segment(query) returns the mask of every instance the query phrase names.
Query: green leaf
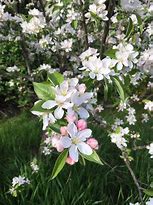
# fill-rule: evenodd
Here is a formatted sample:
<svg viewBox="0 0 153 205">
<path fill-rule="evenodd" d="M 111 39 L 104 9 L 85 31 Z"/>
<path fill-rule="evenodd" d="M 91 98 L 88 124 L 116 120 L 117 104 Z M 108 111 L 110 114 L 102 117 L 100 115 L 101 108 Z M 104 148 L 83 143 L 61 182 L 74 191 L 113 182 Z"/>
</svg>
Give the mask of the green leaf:
<svg viewBox="0 0 153 205">
<path fill-rule="evenodd" d="M 145 188 L 144 193 L 149 196 L 153 196 L 153 189 L 146 189 Z"/>
<path fill-rule="evenodd" d="M 62 127 L 58 124 L 54 123 L 55 124 L 51 124 L 50 127 L 54 132 L 59 133 L 60 133 L 60 127 Z"/>
<path fill-rule="evenodd" d="M 143 23 L 140 15 L 136 14 L 139 26 L 141 34 L 143 31 Z"/>
<path fill-rule="evenodd" d="M 104 100 L 107 101 L 108 97 L 108 85 L 106 80 L 104 80 Z"/>
<path fill-rule="evenodd" d="M 54 179 L 60 172 L 63 168 L 65 164 L 68 154 L 68 150 L 67 149 L 63 151 L 58 157 L 56 161 L 52 172 L 51 179 Z"/>
<path fill-rule="evenodd" d="M 55 86 L 60 84 L 64 81 L 64 77 L 61 73 L 57 72 L 55 72 L 53 73 L 48 75 L 48 80 Z"/>
<path fill-rule="evenodd" d="M 38 98 L 42 99 L 43 100 L 48 100 L 55 99 L 55 92 L 54 87 L 51 86 L 50 82 L 36 83 L 35 81 L 33 84 L 35 93 L 37 94 Z"/>
<path fill-rule="evenodd" d="M 78 25 L 78 21 L 77 20 L 73 20 L 72 23 L 72 27 L 75 29 L 77 29 Z"/>
<path fill-rule="evenodd" d="M 129 18 L 129 22 L 127 27 L 126 34 L 125 38 L 129 38 L 132 32 L 134 27 L 133 24 L 132 20 L 133 19 Z"/>
<path fill-rule="evenodd" d="M 103 164 L 98 155 L 94 150 L 93 153 L 91 155 L 87 155 L 80 153 L 81 156 L 87 160 L 98 164 L 103 165 Z"/>
<path fill-rule="evenodd" d="M 47 110 L 42 108 L 42 104 L 45 102 L 41 100 L 39 101 L 37 101 L 31 109 L 31 111 L 45 112 Z"/>
<path fill-rule="evenodd" d="M 120 98 L 124 103 L 125 99 L 124 90 L 123 89 L 120 82 L 119 83 L 119 79 L 118 81 L 115 77 L 114 80 L 114 81 L 116 85 L 118 93 L 120 97 Z"/>
<path fill-rule="evenodd" d="M 117 50 L 118 49 L 109 49 L 105 51 L 104 54 L 105 56 L 109 56 L 111 58 L 115 58 L 116 57 L 115 54 Z"/>
</svg>

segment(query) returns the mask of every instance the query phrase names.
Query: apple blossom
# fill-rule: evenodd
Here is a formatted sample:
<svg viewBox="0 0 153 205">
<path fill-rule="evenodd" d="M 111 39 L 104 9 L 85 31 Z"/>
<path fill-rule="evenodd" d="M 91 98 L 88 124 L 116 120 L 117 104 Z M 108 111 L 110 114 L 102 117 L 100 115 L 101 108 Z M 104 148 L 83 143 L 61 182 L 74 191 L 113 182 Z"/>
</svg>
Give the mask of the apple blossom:
<svg viewBox="0 0 153 205">
<path fill-rule="evenodd" d="M 61 143 L 64 148 L 68 148 L 69 150 L 69 156 L 76 162 L 78 161 L 79 157 L 79 152 L 86 155 L 91 155 L 93 151 L 92 150 L 90 146 L 86 143 L 85 142 L 91 135 L 92 131 L 90 129 L 86 129 L 79 131 L 74 123 L 69 123 L 67 127 L 68 136 L 66 136 L 61 138 Z"/>
</svg>

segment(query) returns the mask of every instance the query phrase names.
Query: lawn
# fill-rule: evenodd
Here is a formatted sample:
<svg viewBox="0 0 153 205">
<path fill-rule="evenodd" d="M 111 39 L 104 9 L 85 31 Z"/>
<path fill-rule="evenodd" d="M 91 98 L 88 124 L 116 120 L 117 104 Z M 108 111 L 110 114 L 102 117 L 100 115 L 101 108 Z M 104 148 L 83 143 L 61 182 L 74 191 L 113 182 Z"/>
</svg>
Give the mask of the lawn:
<svg viewBox="0 0 153 205">
<path fill-rule="evenodd" d="M 71 166 L 66 165 L 62 173 L 53 181 L 50 180 L 52 168 L 55 162 L 56 155 L 46 157 L 42 155 L 39 150 L 39 146 L 41 142 L 41 138 L 43 134 L 41 130 L 41 122 L 29 113 L 24 112 L 17 116 L 0 121 L 0 173 L 0 205 L 94 205 L 98 204 L 105 205 L 128 205 L 129 203 L 138 201 L 138 197 L 137 190 L 129 173 L 123 161 L 120 157 L 120 151 L 111 143 L 108 134 L 102 130 L 97 130 L 97 127 L 91 124 L 93 131 L 95 137 L 99 138 L 101 145 L 98 152 L 100 156 L 106 164 L 102 166 L 87 162 L 85 167 L 82 163 Z M 139 151 L 131 153 L 135 160 L 130 163 L 138 179 L 144 188 L 153 181 L 153 167 L 149 158 L 147 150 L 145 152 L 140 150 Z M 22 174 L 23 174 L 29 178 L 32 184 L 16 198 L 12 197 L 8 192 L 13 177 Z M 153 120 L 151 120 L 146 124 L 138 123 L 135 129 L 140 132 L 142 140 L 147 144 L 147 140 L 151 139 L 153 130 Z M 30 161 L 35 157 L 37 157 L 40 168 L 39 172 L 35 174 L 32 174 L 30 166 Z M 104 115 L 107 120 L 113 116 L 108 113 Z"/>
</svg>

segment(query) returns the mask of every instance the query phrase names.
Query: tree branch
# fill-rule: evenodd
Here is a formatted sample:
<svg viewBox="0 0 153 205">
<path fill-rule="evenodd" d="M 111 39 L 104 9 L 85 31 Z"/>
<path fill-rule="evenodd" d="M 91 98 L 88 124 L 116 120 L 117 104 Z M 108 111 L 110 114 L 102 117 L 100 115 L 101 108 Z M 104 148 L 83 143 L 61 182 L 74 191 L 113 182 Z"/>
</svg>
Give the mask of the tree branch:
<svg viewBox="0 0 153 205">
<path fill-rule="evenodd" d="M 108 0 L 108 13 L 107 17 L 108 15 L 108 19 L 104 24 L 104 31 L 102 37 L 101 42 L 100 55 L 102 59 L 104 54 L 106 44 L 106 40 L 109 33 L 109 30 L 111 18 L 113 15 L 115 7 L 115 0 Z"/>
<path fill-rule="evenodd" d="M 82 0 L 80 0 L 81 9 L 82 17 L 82 28 L 84 31 L 85 36 L 84 34 L 85 38 L 85 46 L 87 50 L 89 46 L 88 39 L 88 32 L 86 23 L 85 14 L 84 6 Z"/>
<path fill-rule="evenodd" d="M 145 205 L 143 201 L 141 189 L 141 186 L 140 186 L 138 181 L 130 165 L 130 164 L 127 153 L 123 152 L 122 151 L 122 155 L 124 159 L 125 164 L 127 167 L 130 173 L 137 188 L 139 196 L 141 203 L 141 205 Z"/>
</svg>

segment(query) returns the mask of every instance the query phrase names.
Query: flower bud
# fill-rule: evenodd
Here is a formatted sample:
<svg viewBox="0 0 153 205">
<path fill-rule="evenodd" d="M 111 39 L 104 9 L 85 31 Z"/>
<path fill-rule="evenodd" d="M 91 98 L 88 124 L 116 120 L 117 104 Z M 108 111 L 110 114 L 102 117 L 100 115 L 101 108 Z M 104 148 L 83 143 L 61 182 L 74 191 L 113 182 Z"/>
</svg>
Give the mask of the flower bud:
<svg viewBox="0 0 153 205">
<path fill-rule="evenodd" d="M 67 135 L 67 128 L 68 127 L 64 126 L 60 128 L 60 131 L 63 136 Z"/>
<path fill-rule="evenodd" d="M 87 140 L 87 144 L 93 149 L 98 149 L 99 148 L 98 141 L 94 138 L 90 138 Z"/>
<path fill-rule="evenodd" d="M 85 120 L 81 119 L 79 120 L 78 120 L 76 124 L 79 131 L 80 129 L 80 131 L 86 129 L 87 127 L 87 122 Z"/>
<path fill-rule="evenodd" d="M 85 84 L 82 84 L 78 85 L 78 90 L 82 95 L 84 93 L 86 89 L 86 85 Z"/>
<path fill-rule="evenodd" d="M 74 165 L 75 163 L 75 161 L 70 157 L 69 156 L 66 160 L 66 163 L 70 165 Z"/>
</svg>

